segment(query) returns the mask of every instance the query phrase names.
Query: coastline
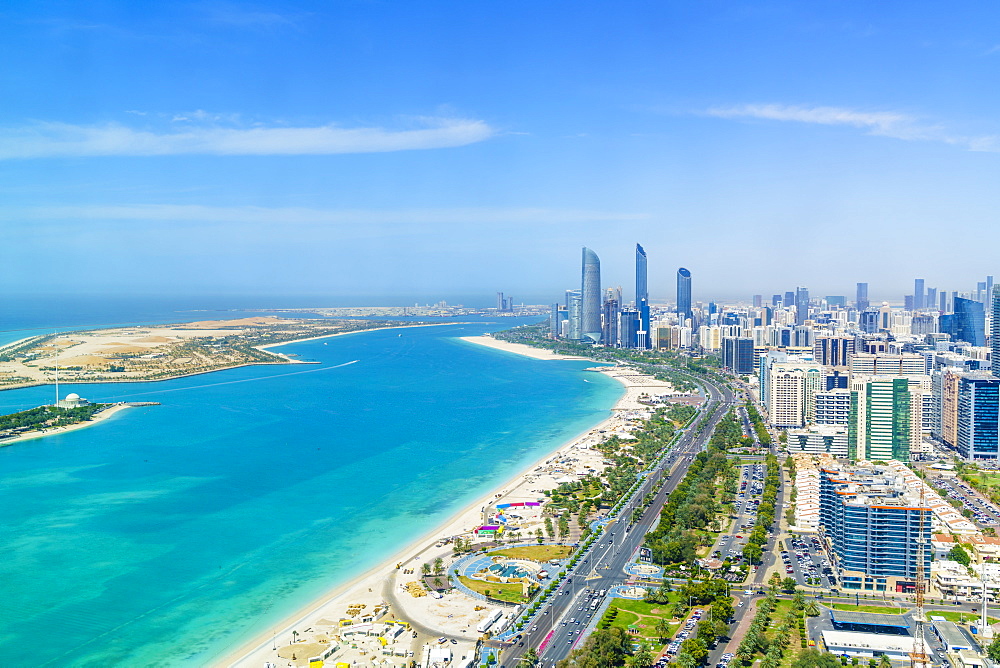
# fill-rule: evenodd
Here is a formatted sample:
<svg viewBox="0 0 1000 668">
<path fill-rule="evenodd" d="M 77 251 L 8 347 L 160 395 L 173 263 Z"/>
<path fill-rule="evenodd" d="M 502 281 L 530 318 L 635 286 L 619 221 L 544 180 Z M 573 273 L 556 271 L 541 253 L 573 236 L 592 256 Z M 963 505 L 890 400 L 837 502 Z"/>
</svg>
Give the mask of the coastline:
<svg viewBox="0 0 1000 668">
<path fill-rule="evenodd" d="M 40 430 L 24 434 L 8 439 L 0 440 L 0 447 L 6 447 L 21 442 L 70 432 L 92 426 L 110 417 L 120 411 L 132 407 L 127 404 L 118 404 L 110 407 L 95 414 L 88 420 L 82 421 L 71 425 Z"/>
<path fill-rule="evenodd" d="M 564 355 L 545 349 L 535 348 L 525 344 L 513 343 L 496 339 L 489 335 L 482 335 L 478 336 L 457 337 L 461 340 L 471 343 L 540 360 L 590 360 L 586 357 Z"/>
<path fill-rule="evenodd" d="M 315 626 L 322 618 L 337 619 L 336 609 L 342 609 L 348 601 L 374 603 L 384 600 L 382 594 L 396 591 L 397 577 L 407 568 L 419 569 L 422 560 L 437 555 L 427 553 L 437 548 L 441 555 L 450 554 L 450 547 L 441 547 L 441 537 L 459 535 L 482 521 L 483 508 L 526 491 L 527 484 L 544 487 L 537 472 L 548 463 L 581 447 L 589 447 L 588 442 L 600 433 L 614 430 L 631 411 L 648 410 L 649 406 L 639 403 L 636 388 L 669 388 L 669 384 L 654 380 L 649 376 L 641 377 L 634 371 L 612 366 L 592 370 L 604 373 L 622 384 L 623 393 L 609 410 L 609 416 L 561 444 L 453 514 L 439 525 L 410 542 L 403 548 L 349 581 L 337 585 L 284 619 L 271 630 L 262 632 L 211 664 L 231 668 L 266 665 L 277 658 L 273 648 L 288 646 L 295 630 Z M 466 342 L 542 360 L 588 359 L 560 355 L 521 344 L 512 344 L 481 336 L 477 337 L 457 337 Z M 459 636 L 456 631 L 439 624 L 432 633 L 468 641 L 475 640 L 472 636 Z M 433 621 L 409 619 L 398 602 L 392 606 L 396 617 L 408 621 L 415 621 L 422 627 L 432 627 Z"/>
<path fill-rule="evenodd" d="M 261 362 L 253 362 L 223 366 L 216 368 L 198 371 L 185 372 L 163 377 L 151 378 L 121 378 L 97 379 L 82 381 L 72 381 L 61 383 L 66 386 L 78 384 L 104 384 L 149 383 L 167 381 L 207 374 L 234 369 L 255 366 L 281 366 L 291 364 L 316 364 L 316 362 L 309 362 L 290 358 L 280 353 L 269 353 L 282 358 L 285 361 Z M 439 326 L 457 324 L 464 324 L 448 322 L 392 326 L 333 333 L 325 335 L 310 337 L 254 346 L 255 349 L 264 350 L 268 348 L 340 336 L 385 330 Z M 4 391 L 54 385 L 54 382 L 38 381 L 0 387 L 0 392 Z M 28 337 L 17 342 L 25 341 L 33 337 Z"/>
</svg>

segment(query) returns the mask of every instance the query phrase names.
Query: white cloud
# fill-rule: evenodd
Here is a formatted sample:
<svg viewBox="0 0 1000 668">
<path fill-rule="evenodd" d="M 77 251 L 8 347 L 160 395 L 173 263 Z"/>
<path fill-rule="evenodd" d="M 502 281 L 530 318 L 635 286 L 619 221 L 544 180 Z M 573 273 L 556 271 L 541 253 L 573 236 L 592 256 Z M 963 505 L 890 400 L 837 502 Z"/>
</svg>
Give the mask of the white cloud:
<svg viewBox="0 0 1000 668">
<path fill-rule="evenodd" d="M 22 159 L 54 157 L 131 156 L 149 156 L 195 154 L 220 155 L 288 155 L 366 153 L 456 147 L 487 140 L 497 132 L 484 121 L 456 118 L 425 118 L 418 119 L 419 127 L 412 129 L 388 129 L 380 127 L 345 128 L 332 125 L 313 127 L 266 127 L 238 128 L 211 126 L 191 128 L 173 132 L 160 132 L 136 129 L 119 124 L 89 126 L 44 122 L 18 128 L 0 128 L 0 159 Z M 185 120 L 198 120 L 196 116 Z"/>
<path fill-rule="evenodd" d="M 962 136 L 949 133 L 942 126 L 925 123 L 914 117 L 904 113 L 887 111 L 864 111 L 838 107 L 818 106 L 811 107 L 779 104 L 746 104 L 729 107 L 710 108 L 705 113 L 710 116 L 722 118 L 749 118 L 826 125 L 838 125 L 866 129 L 869 134 L 907 140 L 936 141 L 961 146 L 974 151 L 1000 151 L 1000 144 L 995 136 Z"/>
<path fill-rule="evenodd" d="M 289 225 L 356 224 L 535 224 L 644 221 L 649 219 L 648 214 L 588 210 L 533 208 L 494 208 L 484 207 L 441 209 L 367 210 L 324 209 L 300 207 L 267 207 L 241 206 L 225 207 L 194 205 L 148 204 L 144 205 L 97 205 L 0 208 L 0 220 L 35 221 L 39 220 L 94 221 L 235 223 Z"/>
</svg>

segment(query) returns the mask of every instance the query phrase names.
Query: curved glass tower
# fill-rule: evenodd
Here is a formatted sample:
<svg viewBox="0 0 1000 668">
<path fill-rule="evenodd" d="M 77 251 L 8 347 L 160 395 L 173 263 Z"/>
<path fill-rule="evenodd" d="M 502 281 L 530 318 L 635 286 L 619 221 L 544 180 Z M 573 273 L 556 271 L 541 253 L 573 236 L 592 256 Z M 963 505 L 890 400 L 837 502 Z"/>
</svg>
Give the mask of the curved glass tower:
<svg viewBox="0 0 1000 668">
<path fill-rule="evenodd" d="M 602 337 L 601 314 L 601 295 L 600 262 L 597 254 L 584 246 L 582 254 L 582 309 L 581 318 L 582 338 L 591 340 L 595 343 L 600 342 Z"/>
<path fill-rule="evenodd" d="M 691 299 L 691 272 L 685 268 L 678 268 L 677 275 L 677 313 L 683 317 L 688 319 L 692 318 Z"/>
<path fill-rule="evenodd" d="M 647 255 L 643 248 L 640 244 L 636 244 L 636 278 L 635 299 L 637 307 L 643 299 L 648 302 L 647 273 Z"/>
</svg>

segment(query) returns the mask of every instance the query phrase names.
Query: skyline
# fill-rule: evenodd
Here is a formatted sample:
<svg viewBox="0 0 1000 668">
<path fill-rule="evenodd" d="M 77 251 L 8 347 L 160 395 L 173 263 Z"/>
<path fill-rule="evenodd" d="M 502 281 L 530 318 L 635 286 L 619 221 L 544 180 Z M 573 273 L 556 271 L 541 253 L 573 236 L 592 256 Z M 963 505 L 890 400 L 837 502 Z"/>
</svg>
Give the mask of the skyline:
<svg viewBox="0 0 1000 668">
<path fill-rule="evenodd" d="M 1000 139 L 994 71 L 1000 59 L 1000 43 L 989 29 L 1000 8 L 985 4 L 963 14 L 931 3 L 874 9 L 862 3 L 677 3 L 670 6 L 514 3 L 495 9 L 443 1 L 417 7 L 363 3 L 197 3 L 148 7 L 140 14 L 121 1 L 92 6 L 15 2 L 4 8 L 6 52 L 0 74 L 0 174 L 3 292 L 184 292 L 448 297 L 458 291 L 489 296 L 500 290 L 545 301 L 573 286 L 583 245 L 600 254 L 606 285 L 630 285 L 637 241 L 649 255 L 648 282 L 651 301 L 671 301 L 678 266 L 693 272 L 693 300 L 740 299 L 806 285 L 813 295 L 851 295 L 856 282 L 870 283 L 872 302 L 902 299 L 916 275 L 940 290 L 967 290 L 995 267 Z"/>
</svg>

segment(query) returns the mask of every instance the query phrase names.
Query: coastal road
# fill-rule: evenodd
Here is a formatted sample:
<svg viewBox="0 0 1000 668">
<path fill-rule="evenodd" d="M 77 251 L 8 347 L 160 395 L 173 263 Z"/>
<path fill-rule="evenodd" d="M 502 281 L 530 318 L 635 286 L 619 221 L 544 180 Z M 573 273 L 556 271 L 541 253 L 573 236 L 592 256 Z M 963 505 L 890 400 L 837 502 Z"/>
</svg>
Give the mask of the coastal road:
<svg viewBox="0 0 1000 668">
<path fill-rule="evenodd" d="M 660 511 L 670 494 L 683 478 L 695 454 L 703 450 L 715 426 L 735 403 L 733 394 L 727 387 L 720 387 L 699 379 L 707 390 L 708 398 L 698 418 L 678 439 L 673 447 L 645 477 L 640 486 L 591 548 L 585 559 L 581 559 L 515 643 L 502 654 L 501 664 L 507 668 L 514 668 L 528 647 L 538 649 L 542 666 L 549 667 L 568 655 L 579 643 L 611 588 L 626 583 L 630 577 L 624 568 L 632 563 L 647 534 L 658 524 Z M 663 477 L 666 481 L 636 521 L 631 522 L 635 509 L 644 505 L 643 500 Z"/>
</svg>

